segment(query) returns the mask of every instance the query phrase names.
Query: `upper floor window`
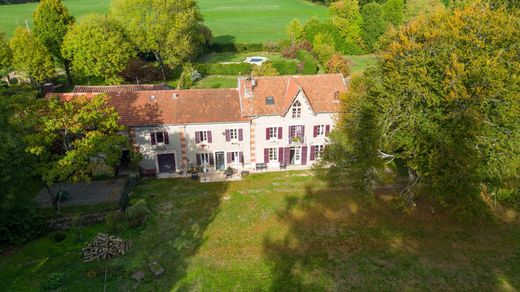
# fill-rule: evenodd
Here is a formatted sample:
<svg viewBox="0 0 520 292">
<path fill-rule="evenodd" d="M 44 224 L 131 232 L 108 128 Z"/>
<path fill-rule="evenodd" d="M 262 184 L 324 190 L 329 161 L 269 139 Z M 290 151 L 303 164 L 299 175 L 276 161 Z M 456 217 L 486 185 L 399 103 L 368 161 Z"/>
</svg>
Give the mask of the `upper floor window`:
<svg viewBox="0 0 520 292">
<path fill-rule="evenodd" d="M 325 125 L 318 125 L 317 128 L 317 136 L 321 136 L 325 135 Z"/>
<path fill-rule="evenodd" d="M 150 133 L 151 143 L 152 145 L 161 144 L 169 144 L 169 141 L 168 132 L 152 132 Z"/>
<path fill-rule="evenodd" d="M 238 140 L 238 130 L 236 129 L 231 129 L 229 130 L 230 140 Z"/>
<path fill-rule="evenodd" d="M 276 139 L 278 136 L 278 127 L 270 127 L 269 130 L 269 135 L 270 139 Z"/>
<path fill-rule="evenodd" d="M 295 101 L 292 108 L 292 118 L 301 118 L 301 105 L 300 101 Z"/>
<path fill-rule="evenodd" d="M 198 137 L 198 141 L 201 142 L 207 142 L 208 140 L 207 131 L 200 131 L 197 133 Z"/>
</svg>

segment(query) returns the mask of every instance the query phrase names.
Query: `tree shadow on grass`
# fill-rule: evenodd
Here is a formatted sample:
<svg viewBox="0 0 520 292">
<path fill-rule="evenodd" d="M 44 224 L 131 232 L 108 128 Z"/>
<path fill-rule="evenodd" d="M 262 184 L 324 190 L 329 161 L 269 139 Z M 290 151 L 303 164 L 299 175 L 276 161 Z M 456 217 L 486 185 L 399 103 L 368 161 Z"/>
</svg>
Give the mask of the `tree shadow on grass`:
<svg viewBox="0 0 520 292">
<path fill-rule="evenodd" d="M 435 208 L 427 201 L 419 201 L 415 213 L 407 214 L 400 209 L 393 207 L 394 201 L 390 200 L 389 191 L 380 191 L 374 202 L 368 202 L 358 195 L 338 190 L 313 190 L 308 188 L 304 197 L 288 197 L 285 209 L 278 214 L 280 223 L 288 226 L 288 232 L 281 238 L 267 237 L 264 242 L 264 251 L 267 259 L 271 264 L 272 280 L 271 291 L 410 290 L 441 290 L 445 289 L 478 290 L 514 290 L 520 288 L 520 249 L 520 228 L 516 225 L 491 223 L 486 226 L 470 226 L 461 224 Z"/>
</svg>

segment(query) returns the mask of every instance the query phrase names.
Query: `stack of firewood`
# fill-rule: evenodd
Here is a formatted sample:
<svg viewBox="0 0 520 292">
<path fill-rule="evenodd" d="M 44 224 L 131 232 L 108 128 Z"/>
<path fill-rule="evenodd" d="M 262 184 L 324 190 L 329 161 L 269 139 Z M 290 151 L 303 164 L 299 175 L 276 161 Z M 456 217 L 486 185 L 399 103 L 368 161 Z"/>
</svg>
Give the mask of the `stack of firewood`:
<svg viewBox="0 0 520 292">
<path fill-rule="evenodd" d="M 81 250 L 81 252 L 84 258 L 84 262 L 89 262 L 95 260 L 99 261 L 100 259 L 104 259 L 109 260 L 114 257 L 125 254 L 128 249 L 130 245 L 130 241 L 125 241 L 115 236 L 111 236 L 106 234 L 99 233 L 92 242 L 89 243 L 86 247 Z"/>
</svg>

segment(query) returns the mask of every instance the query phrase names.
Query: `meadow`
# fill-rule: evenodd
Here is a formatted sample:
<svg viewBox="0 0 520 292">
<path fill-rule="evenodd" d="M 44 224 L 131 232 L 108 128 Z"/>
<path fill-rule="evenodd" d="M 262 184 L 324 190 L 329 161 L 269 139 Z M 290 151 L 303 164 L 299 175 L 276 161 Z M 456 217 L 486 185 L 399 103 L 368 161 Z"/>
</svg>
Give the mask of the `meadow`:
<svg viewBox="0 0 520 292">
<path fill-rule="evenodd" d="M 328 8 L 302 0 L 268 0 L 258 1 L 236 0 L 199 0 L 199 6 L 207 24 L 212 31 L 216 42 L 224 43 L 235 42 L 244 43 L 274 41 L 285 38 L 285 28 L 292 19 L 297 18 L 304 22 L 313 17 L 324 19 L 328 16 Z M 0 5 L 0 29 L 11 36 L 17 26 L 25 26 L 25 20 L 31 21 L 32 14 L 38 3 L 28 3 L 25 4 Z M 73 16 L 80 20 L 83 15 L 90 13 L 106 13 L 110 5 L 110 0 L 65 0 L 64 2 Z"/>
<path fill-rule="evenodd" d="M 109 226 L 102 224 L 81 228 L 82 239 L 78 239 L 71 230 L 62 242 L 54 242 L 52 233 L 4 253 L 0 262 L 0 280 L 5 291 L 40 291 L 52 273 L 64 273 L 65 281 L 58 291 L 102 291 L 106 276 L 107 291 L 344 291 L 357 290 L 372 291 L 439 290 L 484 291 L 514 291 L 520 288 L 520 228 L 517 223 L 500 221 L 471 225 L 460 223 L 426 200 L 418 200 L 415 212 L 405 213 L 389 189 L 382 192 L 373 200 L 339 189 L 331 189 L 308 172 L 283 172 L 251 175 L 239 182 L 202 184 L 188 179 L 146 179 L 138 185 L 133 197 L 147 200 L 152 214 L 142 226 L 115 234 L 133 242 L 128 253 L 109 262 L 83 263 L 78 250 L 98 232 L 107 232 Z M 166 270 L 158 279 L 150 274 L 149 264 L 155 260 Z M 145 272 L 145 278 L 139 283 L 130 276 L 139 270 Z"/>
</svg>

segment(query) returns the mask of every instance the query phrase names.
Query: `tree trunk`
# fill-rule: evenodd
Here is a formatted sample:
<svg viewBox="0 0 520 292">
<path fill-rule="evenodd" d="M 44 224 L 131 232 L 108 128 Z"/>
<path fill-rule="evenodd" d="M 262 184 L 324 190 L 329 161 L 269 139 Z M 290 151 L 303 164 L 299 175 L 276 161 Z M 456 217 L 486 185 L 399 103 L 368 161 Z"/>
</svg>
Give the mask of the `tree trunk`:
<svg viewBox="0 0 520 292">
<path fill-rule="evenodd" d="M 159 52 L 155 51 L 154 50 L 154 54 L 156 58 L 160 65 L 161 71 L 163 76 L 163 80 L 166 81 L 166 75 L 165 71 L 164 64 L 163 60 Z"/>
<path fill-rule="evenodd" d="M 48 195 L 51 197 L 52 205 L 53 206 L 55 210 L 57 215 L 60 215 L 59 197 L 58 195 L 52 193 L 51 187 L 47 184 L 45 184 L 45 187 L 47 190 Z"/>
<path fill-rule="evenodd" d="M 65 74 L 66 72 L 67 85 L 72 85 L 73 83 L 71 74 L 70 69 L 70 60 L 66 59 L 63 62 L 64 66 Z"/>
<path fill-rule="evenodd" d="M 11 84 L 10 73 L 7 73 L 6 78 L 6 80 L 9 87 Z"/>
</svg>

